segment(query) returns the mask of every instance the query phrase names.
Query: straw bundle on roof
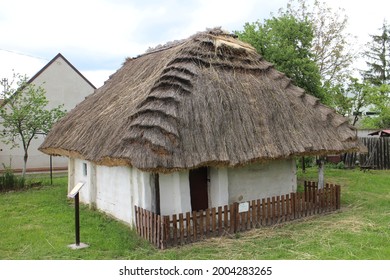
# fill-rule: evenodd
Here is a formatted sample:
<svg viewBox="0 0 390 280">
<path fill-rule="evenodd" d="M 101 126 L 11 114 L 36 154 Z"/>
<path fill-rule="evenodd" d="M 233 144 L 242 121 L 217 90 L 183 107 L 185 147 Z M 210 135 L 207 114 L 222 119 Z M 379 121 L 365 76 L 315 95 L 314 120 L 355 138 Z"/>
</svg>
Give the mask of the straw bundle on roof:
<svg viewBox="0 0 390 280">
<path fill-rule="evenodd" d="M 237 166 L 253 162 L 297 156 L 331 153 L 340 153 L 359 149 L 355 129 L 349 125 L 347 120 L 322 104 L 315 98 L 292 84 L 290 80 L 266 61 L 249 45 L 218 29 L 196 34 L 189 38 L 149 52 L 136 58 L 127 60 L 124 64 L 109 80 L 56 124 L 39 149 L 48 154 L 82 158 L 103 165 L 130 165 L 146 171 L 169 172 L 201 166 Z"/>
</svg>

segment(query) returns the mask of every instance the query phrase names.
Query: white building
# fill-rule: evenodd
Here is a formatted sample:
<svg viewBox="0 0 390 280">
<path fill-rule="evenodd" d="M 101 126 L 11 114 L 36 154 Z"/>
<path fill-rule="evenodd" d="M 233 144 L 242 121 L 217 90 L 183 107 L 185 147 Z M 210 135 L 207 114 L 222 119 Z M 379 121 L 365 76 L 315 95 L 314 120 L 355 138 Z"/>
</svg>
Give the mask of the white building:
<svg viewBox="0 0 390 280">
<path fill-rule="evenodd" d="M 63 104 L 65 110 L 69 112 L 73 108 L 82 101 L 96 89 L 94 85 L 85 78 L 64 56 L 59 53 L 27 82 L 32 83 L 38 86 L 42 86 L 46 92 L 46 97 L 49 102 L 46 108 L 51 109 Z M 42 144 L 44 136 L 40 135 L 37 139 L 32 140 L 29 150 L 29 158 L 27 164 L 27 171 L 47 171 L 50 167 L 50 157 L 37 149 Z M 4 165 L 18 171 L 23 168 L 23 163 L 24 151 L 22 145 L 18 148 L 11 148 L 3 143 L 0 143 L 0 171 Z M 52 162 L 53 170 L 67 170 L 68 161 L 66 157 L 55 157 Z"/>
</svg>

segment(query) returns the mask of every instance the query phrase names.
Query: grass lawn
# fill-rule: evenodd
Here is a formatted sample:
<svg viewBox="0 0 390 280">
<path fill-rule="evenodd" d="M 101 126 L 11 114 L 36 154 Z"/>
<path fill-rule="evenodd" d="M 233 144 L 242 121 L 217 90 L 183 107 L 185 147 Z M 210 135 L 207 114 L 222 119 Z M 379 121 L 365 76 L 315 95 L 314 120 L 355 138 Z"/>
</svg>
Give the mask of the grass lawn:
<svg viewBox="0 0 390 280">
<path fill-rule="evenodd" d="M 314 217 L 277 226 L 253 230 L 236 235 L 210 239 L 205 241 L 176 248 L 161 251 L 139 238 L 135 232 L 123 224 L 85 206 L 80 206 L 81 242 L 89 244 L 89 248 L 81 250 L 71 250 L 66 246 L 75 242 L 74 215 L 73 200 L 67 199 L 67 178 L 63 175 L 54 177 L 53 186 L 44 186 L 22 191 L 4 193 L 0 193 L 0 259 L 48 260 L 57 259 L 75 260 L 80 259 L 104 260 L 111 259 L 246 259 L 269 259 L 273 260 L 290 259 L 304 260 L 333 259 L 359 259 L 390 260 L 390 171 L 370 171 L 327 169 L 325 174 L 327 182 L 342 184 L 341 195 L 342 208 L 340 212 Z M 315 181 L 316 169 L 308 169 L 306 174 L 299 173 L 299 180 L 310 179 Z M 47 179 L 44 185 L 50 185 Z"/>
</svg>

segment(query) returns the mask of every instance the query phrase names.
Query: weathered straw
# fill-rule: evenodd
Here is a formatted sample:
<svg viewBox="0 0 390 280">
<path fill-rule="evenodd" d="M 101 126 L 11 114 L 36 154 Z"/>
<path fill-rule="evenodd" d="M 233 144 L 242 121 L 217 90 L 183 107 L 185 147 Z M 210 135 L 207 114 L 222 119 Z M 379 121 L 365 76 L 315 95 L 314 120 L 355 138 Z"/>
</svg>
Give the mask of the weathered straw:
<svg viewBox="0 0 390 280">
<path fill-rule="evenodd" d="M 347 120 L 331 109 L 319 103 L 317 99 L 292 84 L 290 80 L 262 58 L 252 47 L 219 30 L 215 29 L 193 35 L 189 38 L 147 53 L 133 59 L 127 59 L 123 66 L 103 85 L 55 125 L 40 148 L 43 152 L 54 155 L 74 156 L 105 165 L 130 165 L 146 171 L 169 172 L 206 165 L 221 166 L 236 166 L 254 162 L 296 156 L 346 152 L 359 149 L 355 129 L 349 125 Z"/>
</svg>

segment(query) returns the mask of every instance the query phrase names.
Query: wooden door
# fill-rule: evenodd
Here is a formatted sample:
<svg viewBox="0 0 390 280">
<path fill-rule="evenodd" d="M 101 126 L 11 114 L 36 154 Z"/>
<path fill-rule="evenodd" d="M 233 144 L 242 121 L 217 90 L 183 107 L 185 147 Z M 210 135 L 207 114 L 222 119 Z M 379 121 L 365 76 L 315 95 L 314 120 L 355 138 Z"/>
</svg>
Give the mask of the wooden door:
<svg viewBox="0 0 390 280">
<path fill-rule="evenodd" d="M 189 175 L 190 188 L 191 202 L 192 211 L 196 211 L 203 210 L 208 208 L 208 167 L 202 167 L 201 168 L 190 170 Z"/>
</svg>

